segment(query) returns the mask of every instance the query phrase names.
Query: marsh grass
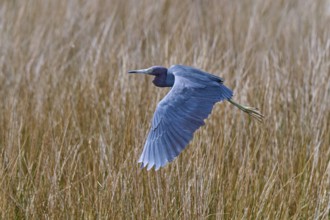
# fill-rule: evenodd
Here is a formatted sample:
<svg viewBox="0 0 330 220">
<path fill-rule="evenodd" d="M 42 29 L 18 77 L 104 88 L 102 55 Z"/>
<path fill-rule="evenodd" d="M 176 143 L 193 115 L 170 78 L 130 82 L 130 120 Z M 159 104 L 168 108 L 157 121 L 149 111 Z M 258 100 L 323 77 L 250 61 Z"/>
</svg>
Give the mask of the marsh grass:
<svg viewBox="0 0 330 220">
<path fill-rule="evenodd" d="M 163 0 L 155 2 L 150 0 L 136 1 L 85 1 L 71 0 L 45 1 L 41 0 L 21 1 L 5 0 L 0 2 L 0 211 L 0 219 L 188 219 L 330 219 L 330 2 L 325 0 L 287 1 L 257 0 L 185 1 Z M 169 66 L 173 64 L 183 64 L 198 67 L 224 78 L 226 84 L 235 91 L 235 99 L 241 103 L 258 107 L 265 116 L 263 124 L 258 123 L 228 103 L 217 104 L 204 126 L 198 130 L 186 150 L 170 164 L 157 172 L 141 170 L 137 164 L 156 104 L 169 90 L 153 87 L 151 77 L 127 75 L 127 70 L 158 65 Z"/>
</svg>

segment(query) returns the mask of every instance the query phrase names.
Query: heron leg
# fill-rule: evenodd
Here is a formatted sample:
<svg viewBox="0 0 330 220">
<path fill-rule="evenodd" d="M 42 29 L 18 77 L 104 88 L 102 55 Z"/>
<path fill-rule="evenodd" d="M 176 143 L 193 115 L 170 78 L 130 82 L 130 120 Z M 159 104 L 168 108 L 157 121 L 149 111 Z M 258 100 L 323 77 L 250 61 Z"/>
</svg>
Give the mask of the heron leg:
<svg viewBox="0 0 330 220">
<path fill-rule="evenodd" d="M 258 110 L 257 108 L 246 106 L 240 104 L 236 102 L 231 99 L 228 99 L 229 102 L 244 112 L 248 114 L 259 121 L 260 122 L 262 122 L 264 117 Z"/>
</svg>

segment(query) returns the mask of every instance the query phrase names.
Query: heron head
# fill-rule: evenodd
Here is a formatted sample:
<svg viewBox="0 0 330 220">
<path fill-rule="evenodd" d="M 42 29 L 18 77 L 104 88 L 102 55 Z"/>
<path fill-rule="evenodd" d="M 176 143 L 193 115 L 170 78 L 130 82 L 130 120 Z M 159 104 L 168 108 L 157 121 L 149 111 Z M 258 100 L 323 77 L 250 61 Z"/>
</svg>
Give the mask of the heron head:
<svg viewBox="0 0 330 220">
<path fill-rule="evenodd" d="M 174 83 L 174 75 L 169 73 L 168 72 L 167 68 L 160 66 L 153 66 L 151 67 L 146 69 L 136 70 L 132 70 L 127 73 L 129 73 L 146 74 L 155 76 L 154 81 L 153 79 L 153 84 L 158 87 L 172 87 Z"/>
<path fill-rule="evenodd" d="M 128 71 L 128 73 L 145 74 L 157 76 L 162 75 L 166 75 L 167 71 L 167 68 L 160 66 L 152 66 L 152 67 L 145 69 L 136 70 L 132 70 Z"/>
</svg>

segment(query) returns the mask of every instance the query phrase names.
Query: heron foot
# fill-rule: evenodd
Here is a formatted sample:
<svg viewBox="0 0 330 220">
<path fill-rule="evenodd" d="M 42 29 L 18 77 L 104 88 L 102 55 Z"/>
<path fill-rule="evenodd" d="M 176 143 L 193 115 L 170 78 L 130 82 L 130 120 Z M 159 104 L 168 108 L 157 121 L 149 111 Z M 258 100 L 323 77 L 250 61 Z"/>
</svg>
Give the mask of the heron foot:
<svg viewBox="0 0 330 220">
<path fill-rule="evenodd" d="M 228 99 L 228 101 L 232 104 L 237 107 L 244 112 L 248 114 L 252 117 L 256 119 L 260 122 L 263 122 L 264 115 L 256 108 L 252 107 L 246 106 L 239 104 L 231 99 Z"/>
</svg>

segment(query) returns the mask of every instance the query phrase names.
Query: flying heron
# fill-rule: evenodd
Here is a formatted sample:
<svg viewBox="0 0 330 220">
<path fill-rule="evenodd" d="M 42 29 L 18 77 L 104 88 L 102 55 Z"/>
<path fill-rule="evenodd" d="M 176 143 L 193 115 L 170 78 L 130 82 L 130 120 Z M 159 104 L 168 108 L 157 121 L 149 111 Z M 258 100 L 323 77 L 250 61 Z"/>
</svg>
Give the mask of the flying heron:
<svg viewBox="0 0 330 220">
<path fill-rule="evenodd" d="M 143 169 L 146 166 L 149 171 L 154 165 L 156 170 L 170 162 L 182 152 L 193 137 L 194 132 L 200 127 L 204 125 L 204 121 L 211 112 L 215 103 L 226 100 L 246 113 L 260 121 L 263 119 L 263 115 L 255 108 L 242 105 L 232 100 L 233 92 L 223 84 L 223 79 L 219 77 L 192 67 L 181 65 L 173 65 L 168 69 L 161 66 L 153 66 L 146 69 L 132 70 L 127 73 L 146 74 L 154 76 L 153 84 L 158 87 L 172 87 L 169 92 L 158 104 L 152 120 L 152 125 L 145 143 L 143 151 L 138 161 Z"/>
</svg>

